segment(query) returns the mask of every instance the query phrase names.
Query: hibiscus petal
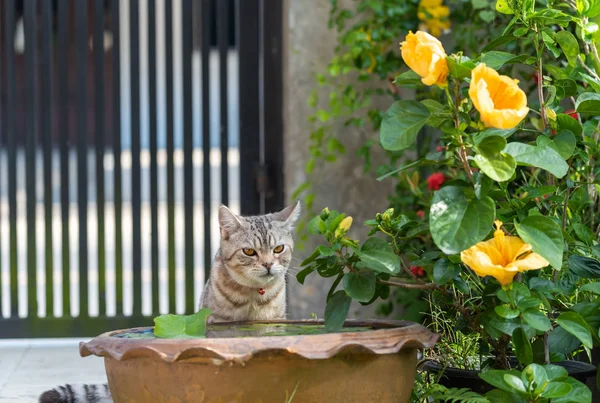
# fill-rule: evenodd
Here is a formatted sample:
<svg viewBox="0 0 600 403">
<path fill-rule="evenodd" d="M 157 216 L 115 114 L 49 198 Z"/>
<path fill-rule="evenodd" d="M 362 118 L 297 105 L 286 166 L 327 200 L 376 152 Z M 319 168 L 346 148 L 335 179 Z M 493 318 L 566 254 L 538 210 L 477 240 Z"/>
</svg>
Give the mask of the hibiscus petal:
<svg viewBox="0 0 600 403">
<path fill-rule="evenodd" d="M 526 255 L 522 258 L 515 261 L 509 264 L 509 267 L 514 267 L 520 272 L 531 270 L 537 270 L 545 267 L 549 265 L 549 262 L 539 255 L 535 253 L 531 253 Z"/>
</svg>

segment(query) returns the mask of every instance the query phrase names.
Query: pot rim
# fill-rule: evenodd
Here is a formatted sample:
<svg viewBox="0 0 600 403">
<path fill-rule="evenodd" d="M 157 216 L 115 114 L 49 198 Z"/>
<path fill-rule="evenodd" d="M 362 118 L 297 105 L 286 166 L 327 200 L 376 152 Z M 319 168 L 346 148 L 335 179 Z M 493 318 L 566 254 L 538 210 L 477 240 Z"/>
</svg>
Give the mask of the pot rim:
<svg viewBox="0 0 600 403">
<path fill-rule="evenodd" d="M 100 335 L 88 342 L 81 342 L 79 348 L 81 357 L 93 355 L 101 357 L 109 357 L 118 361 L 141 357 L 152 358 L 168 362 L 184 361 L 195 358 L 224 361 L 246 362 L 259 353 L 276 352 L 291 355 L 296 355 L 309 359 L 328 359 L 342 352 L 352 353 L 393 354 L 405 348 L 432 348 L 440 337 L 420 324 L 404 321 L 382 320 L 347 320 L 344 325 L 353 327 L 370 326 L 376 329 L 366 331 L 322 334 L 231 338 L 165 339 L 133 339 L 110 337 L 116 334 L 138 329 L 150 329 L 146 327 L 111 331 Z M 323 320 L 274 320 L 265 321 L 222 322 L 214 325 L 224 326 L 260 324 L 323 324 Z"/>
</svg>

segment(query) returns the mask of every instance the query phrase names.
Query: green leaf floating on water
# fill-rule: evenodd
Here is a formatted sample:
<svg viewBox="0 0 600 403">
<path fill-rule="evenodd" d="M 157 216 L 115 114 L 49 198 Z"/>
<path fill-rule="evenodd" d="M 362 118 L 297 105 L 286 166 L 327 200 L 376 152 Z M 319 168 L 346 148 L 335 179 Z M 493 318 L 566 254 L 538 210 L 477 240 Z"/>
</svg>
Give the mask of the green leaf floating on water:
<svg viewBox="0 0 600 403">
<path fill-rule="evenodd" d="M 207 307 L 192 315 L 175 315 L 171 314 L 159 316 L 153 319 L 155 324 L 154 331 L 154 335 L 159 338 L 198 338 L 205 337 L 207 326 L 207 320 L 212 311 Z"/>
</svg>

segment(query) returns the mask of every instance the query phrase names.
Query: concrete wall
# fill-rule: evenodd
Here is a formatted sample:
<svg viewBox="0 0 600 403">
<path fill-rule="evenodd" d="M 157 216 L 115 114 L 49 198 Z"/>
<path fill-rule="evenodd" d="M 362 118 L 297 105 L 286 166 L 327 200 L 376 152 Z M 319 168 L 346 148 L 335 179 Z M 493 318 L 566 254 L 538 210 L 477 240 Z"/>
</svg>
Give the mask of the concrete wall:
<svg viewBox="0 0 600 403">
<path fill-rule="evenodd" d="M 285 165 L 285 188 L 287 197 L 302 183 L 307 179 L 304 169 L 308 156 L 309 136 L 312 127 L 306 118 L 313 112 L 306 102 L 312 90 L 316 88 L 315 74 L 324 72 L 333 53 L 336 42 L 335 32 L 328 29 L 327 24 L 330 7 L 330 0 L 287 0 L 284 11 L 286 39 L 284 43 L 285 71 L 284 79 Z M 354 226 L 350 235 L 358 239 L 364 239 L 366 232 L 362 223 L 387 207 L 387 196 L 392 189 L 392 181 L 377 182 L 373 173 L 364 174 L 362 160 L 356 156 L 356 151 L 367 138 L 378 138 L 378 133 L 361 131 L 351 128 L 345 128 L 339 124 L 340 139 L 347 148 L 347 154 L 334 163 L 324 163 L 316 167 L 310 178 L 315 186 L 315 209 L 319 210 L 325 206 L 345 212 L 354 217 Z M 331 282 L 312 273 L 302 287 L 293 277 L 289 280 L 290 298 L 290 318 L 306 318 L 313 312 L 322 318 L 325 305 L 325 297 Z M 319 239 L 311 239 L 304 250 L 296 252 L 296 265 L 311 252 Z M 351 316 L 373 316 L 374 306 L 364 309 L 357 303 L 351 310 Z M 388 98 L 379 102 L 381 109 L 386 109 L 392 101 Z M 319 95 L 327 100 L 327 93 L 321 90 Z M 347 0 L 339 2 L 348 5 L 356 2 Z"/>
</svg>

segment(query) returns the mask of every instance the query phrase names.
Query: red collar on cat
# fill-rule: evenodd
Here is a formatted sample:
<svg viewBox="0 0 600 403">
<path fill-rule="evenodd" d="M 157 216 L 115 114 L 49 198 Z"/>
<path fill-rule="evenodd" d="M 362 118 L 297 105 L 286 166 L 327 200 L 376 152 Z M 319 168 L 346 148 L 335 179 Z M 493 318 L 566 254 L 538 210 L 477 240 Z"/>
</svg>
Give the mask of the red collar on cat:
<svg viewBox="0 0 600 403">
<path fill-rule="evenodd" d="M 265 294 L 265 290 L 263 288 L 259 288 L 258 291 L 258 292 L 260 295 L 264 295 Z"/>
</svg>

